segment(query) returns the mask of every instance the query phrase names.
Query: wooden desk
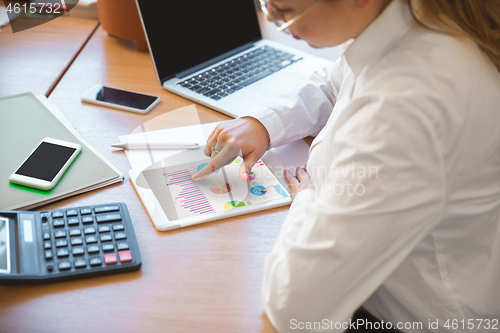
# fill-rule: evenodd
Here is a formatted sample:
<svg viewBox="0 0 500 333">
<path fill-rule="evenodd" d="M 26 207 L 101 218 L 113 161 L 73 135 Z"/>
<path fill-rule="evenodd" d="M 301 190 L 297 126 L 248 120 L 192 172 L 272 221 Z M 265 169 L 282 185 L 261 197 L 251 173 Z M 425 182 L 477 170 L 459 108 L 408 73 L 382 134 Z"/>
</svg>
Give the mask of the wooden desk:
<svg viewBox="0 0 500 333">
<path fill-rule="evenodd" d="M 98 25 L 98 20 L 66 17 L 61 17 L 54 20 L 28 30 L 12 33 L 10 25 L 2 28 L 0 32 L 0 97 L 30 91 L 36 94 L 46 94 L 52 85 L 56 83 L 61 75 L 87 39 Z"/>
</svg>

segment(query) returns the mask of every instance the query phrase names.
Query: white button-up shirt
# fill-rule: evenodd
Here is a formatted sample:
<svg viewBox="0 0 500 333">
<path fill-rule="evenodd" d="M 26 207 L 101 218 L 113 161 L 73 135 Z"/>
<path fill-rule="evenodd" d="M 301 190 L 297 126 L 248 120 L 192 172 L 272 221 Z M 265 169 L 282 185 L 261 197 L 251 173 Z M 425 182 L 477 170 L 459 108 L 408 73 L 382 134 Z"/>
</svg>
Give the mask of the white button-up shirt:
<svg viewBox="0 0 500 333">
<path fill-rule="evenodd" d="M 413 25 L 407 2 L 395 0 L 348 48 L 335 65 L 313 76 L 293 93 L 274 98 L 251 112 L 269 131 L 272 146 L 277 146 L 311 135 L 318 135 L 311 146 L 308 170 L 317 189 L 300 191 L 291 206 L 273 251 L 266 258 L 262 294 L 264 308 L 272 324 L 281 332 L 313 331 L 342 332 L 354 311 L 362 305 L 379 318 L 406 332 L 440 332 L 444 331 L 459 332 L 488 332 L 500 329 L 500 119 L 500 75 L 495 66 L 472 41 L 435 32 Z"/>
</svg>

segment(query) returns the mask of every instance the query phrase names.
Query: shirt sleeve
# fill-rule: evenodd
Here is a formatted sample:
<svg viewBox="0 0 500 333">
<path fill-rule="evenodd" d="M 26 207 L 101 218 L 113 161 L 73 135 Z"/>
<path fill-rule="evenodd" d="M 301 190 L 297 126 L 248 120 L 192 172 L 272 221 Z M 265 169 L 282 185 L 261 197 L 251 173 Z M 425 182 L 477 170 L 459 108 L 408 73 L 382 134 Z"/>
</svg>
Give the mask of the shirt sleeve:
<svg viewBox="0 0 500 333">
<path fill-rule="evenodd" d="M 313 149 L 310 158 L 316 162 L 307 166 L 317 188 L 300 192 L 294 200 L 273 250 L 266 258 L 262 292 L 263 306 L 270 320 L 279 332 L 293 332 L 302 327 L 304 331 L 323 332 L 343 332 L 347 327 L 336 329 L 349 320 L 354 312 L 383 282 L 401 263 L 421 240 L 432 231 L 442 218 L 445 182 L 442 154 L 432 125 L 415 106 L 405 105 L 386 96 L 369 96 L 353 100 L 346 110 L 346 120 L 335 129 L 328 132 L 323 142 Z M 308 323 L 318 323 L 318 326 L 303 326 Z"/>
<path fill-rule="evenodd" d="M 276 147 L 301 139 L 310 135 L 317 135 L 322 128 L 326 123 L 331 114 L 338 95 L 339 89 L 343 76 L 341 62 L 345 62 L 342 56 L 334 63 L 325 67 L 320 71 L 316 71 L 309 79 L 304 81 L 301 85 L 288 93 L 267 99 L 263 104 L 256 107 L 249 111 L 245 116 L 253 117 L 259 120 L 266 128 L 270 136 L 271 142 L 270 147 Z"/>
</svg>

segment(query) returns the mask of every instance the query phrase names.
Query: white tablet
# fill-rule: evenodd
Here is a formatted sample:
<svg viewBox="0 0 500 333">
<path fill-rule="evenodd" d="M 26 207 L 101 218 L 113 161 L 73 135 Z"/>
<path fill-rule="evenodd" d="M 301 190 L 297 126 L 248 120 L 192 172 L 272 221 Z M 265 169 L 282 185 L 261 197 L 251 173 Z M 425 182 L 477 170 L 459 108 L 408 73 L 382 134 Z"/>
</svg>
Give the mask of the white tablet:
<svg viewBox="0 0 500 333">
<path fill-rule="evenodd" d="M 273 158 L 269 153 L 253 167 L 250 179 L 246 184 L 239 177 L 239 169 L 243 160 L 240 156 L 230 164 L 218 170 L 213 174 L 197 181 L 192 181 L 191 176 L 205 166 L 210 160 L 200 151 L 188 151 L 167 158 L 150 166 L 141 172 L 130 170 L 131 180 L 143 202 L 156 228 L 160 231 L 168 230 L 273 208 L 290 204 L 291 199 L 286 187 L 275 175 L 276 170 L 271 171 L 264 161 Z"/>
</svg>

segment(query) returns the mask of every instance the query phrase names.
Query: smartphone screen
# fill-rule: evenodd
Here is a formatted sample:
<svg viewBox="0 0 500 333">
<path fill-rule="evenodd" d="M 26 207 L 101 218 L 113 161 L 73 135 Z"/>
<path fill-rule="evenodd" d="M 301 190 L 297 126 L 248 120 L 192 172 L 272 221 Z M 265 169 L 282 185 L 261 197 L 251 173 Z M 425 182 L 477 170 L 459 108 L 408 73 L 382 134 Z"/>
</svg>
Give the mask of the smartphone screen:
<svg viewBox="0 0 500 333">
<path fill-rule="evenodd" d="M 110 103 L 142 110 L 146 110 L 149 106 L 157 100 L 157 97 L 148 95 L 141 94 L 133 92 L 125 91 L 108 87 L 103 86 L 97 93 L 95 99 L 99 101 Z"/>
<path fill-rule="evenodd" d="M 14 174 L 35 178 L 50 182 L 53 180 L 61 169 L 77 149 L 46 142 L 42 142 L 37 148 L 19 168 Z"/>
</svg>

